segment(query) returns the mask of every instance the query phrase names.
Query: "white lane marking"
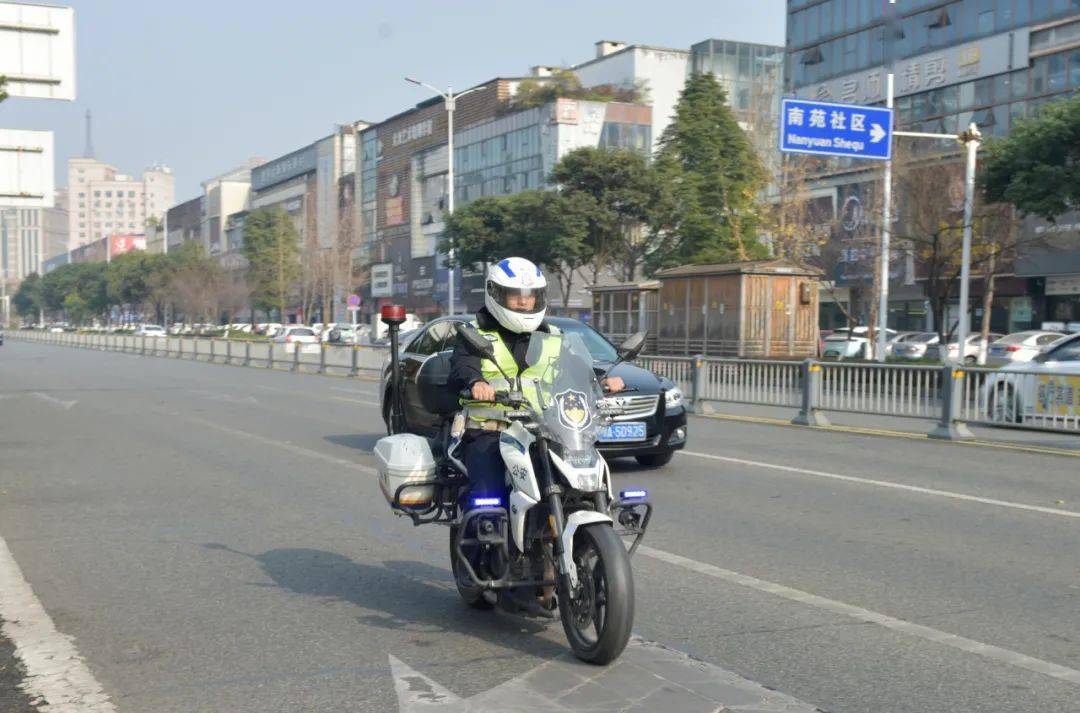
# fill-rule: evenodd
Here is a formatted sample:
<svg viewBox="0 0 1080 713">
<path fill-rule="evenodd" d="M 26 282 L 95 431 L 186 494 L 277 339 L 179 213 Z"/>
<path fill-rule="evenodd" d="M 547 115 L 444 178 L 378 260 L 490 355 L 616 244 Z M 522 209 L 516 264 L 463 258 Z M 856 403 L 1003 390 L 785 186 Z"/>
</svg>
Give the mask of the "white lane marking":
<svg viewBox="0 0 1080 713">
<path fill-rule="evenodd" d="M 69 401 L 56 398 L 40 392 L 32 392 L 31 395 L 61 408 L 65 410 L 69 410 L 78 403 L 76 400 Z"/>
<path fill-rule="evenodd" d="M 351 389 L 336 387 L 328 387 L 334 391 L 355 395 L 376 396 L 376 392 L 359 389 Z"/>
<path fill-rule="evenodd" d="M 347 398 L 336 396 L 321 396 L 300 391 L 285 389 L 258 384 L 254 384 L 253 386 L 264 390 L 283 393 L 290 396 L 310 399 L 318 401 L 326 401 L 331 400 L 358 404 L 376 407 L 380 406 L 379 402 Z"/>
<path fill-rule="evenodd" d="M 689 451 L 679 451 L 682 455 L 733 463 L 749 466 L 776 470 L 823 478 L 869 485 L 949 498 L 959 500 L 1040 513 L 1073 518 L 1080 518 L 1080 512 L 1042 506 L 1025 504 L 942 490 L 820 471 L 777 464 Z"/>
<path fill-rule="evenodd" d="M 4 618 L 3 633 L 13 644 L 16 656 L 23 662 L 27 675 L 20 687 L 33 699 L 39 698 L 47 704 L 41 710 L 61 710 L 73 713 L 114 713 L 115 709 L 101 685 L 89 671 L 69 636 L 60 633 L 25 579 L 4 540 L 0 537 L 0 616 Z"/>
<path fill-rule="evenodd" d="M 967 638 L 796 589 L 729 570 L 643 545 L 637 550 L 646 556 L 728 582 L 771 594 L 864 622 L 871 623 L 906 634 L 954 648 L 1002 663 L 1080 685 L 1080 671 L 1000 647 Z"/>
<path fill-rule="evenodd" d="M 231 435 L 243 437 L 268 445 L 279 448 L 300 456 L 318 459 L 337 465 L 356 469 L 366 473 L 377 474 L 377 469 L 356 462 L 336 457 L 323 452 L 299 446 L 287 441 L 282 441 L 222 425 L 205 419 L 174 413 L 172 415 Z"/>
</svg>

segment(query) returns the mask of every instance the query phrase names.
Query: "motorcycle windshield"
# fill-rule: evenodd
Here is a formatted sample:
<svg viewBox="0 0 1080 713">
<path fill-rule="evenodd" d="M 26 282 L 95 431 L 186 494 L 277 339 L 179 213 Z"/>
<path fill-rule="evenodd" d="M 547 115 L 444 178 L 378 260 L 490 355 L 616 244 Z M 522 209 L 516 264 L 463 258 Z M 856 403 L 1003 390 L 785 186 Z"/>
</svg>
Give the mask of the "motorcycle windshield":
<svg viewBox="0 0 1080 713">
<path fill-rule="evenodd" d="M 572 333 L 554 335 L 535 331 L 531 338 L 526 359 L 535 378 L 522 380 L 523 393 L 538 414 L 540 423 L 549 438 L 563 446 L 564 452 L 578 452 L 590 450 L 596 441 L 600 426 L 597 404 L 602 392 L 594 371 L 592 356 L 580 335 Z"/>
</svg>

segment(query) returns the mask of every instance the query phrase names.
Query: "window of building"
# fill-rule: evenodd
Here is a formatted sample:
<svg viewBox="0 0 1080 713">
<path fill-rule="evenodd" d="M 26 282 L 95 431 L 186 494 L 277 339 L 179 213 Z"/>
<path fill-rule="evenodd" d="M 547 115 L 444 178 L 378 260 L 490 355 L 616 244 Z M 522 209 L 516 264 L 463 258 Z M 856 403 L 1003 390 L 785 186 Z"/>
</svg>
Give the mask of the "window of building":
<svg viewBox="0 0 1080 713">
<path fill-rule="evenodd" d="M 1069 68 L 1068 72 L 1069 82 L 1069 86 L 1073 88 L 1080 88 L 1080 48 L 1071 52 L 1069 56 Z"/>
<path fill-rule="evenodd" d="M 1047 79 L 1046 84 L 1047 90 L 1051 92 L 1060 91 L 1066 88 L 1066 77 L 1065 54 L 1056 54 L 1047 57 Z"/>
<path fill-rule="evenodd" d="M 976 30 L 979 35 L 988 34 L 994 31 L 995 19 L 995 7 L 997 0 L 980 0 L 977 12 L 976 21 Z"/>
<path fill-rule="evenodd" d="M 79 192 L 78 195 L 79 198 L 85 198 L 85 193 L 83 192 Z"/>
<path fill-rule="evenodd" d="M 135 191 L 128 191 L 128 197 L 133 198 L 135 195 Z"/>
<path fill-rule="evenodd" d="M 112 196 L 112 191 L 105 191 L 105 197 L 107 198 L 111 198 Z"/>
<path fill-rule="evenodd" d="M 94 191 L 94 196 L 96 197 L 100 197 L 101 195 L 101 191 L 97 190 Z"/>
<path fill-rule="evenodd" d="M 974 106 L 981 106 L 993 103 L 993 81 L 991 77 L 974 81 Z"/>
</svg>

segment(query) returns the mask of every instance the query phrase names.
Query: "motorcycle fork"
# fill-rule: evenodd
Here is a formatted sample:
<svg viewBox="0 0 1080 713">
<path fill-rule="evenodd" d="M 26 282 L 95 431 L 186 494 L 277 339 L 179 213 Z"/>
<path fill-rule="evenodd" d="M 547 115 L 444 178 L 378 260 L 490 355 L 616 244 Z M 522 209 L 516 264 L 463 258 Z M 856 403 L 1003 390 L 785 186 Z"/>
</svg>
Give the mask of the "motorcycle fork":
<svg viewBox="0 0 1080 713">
<path fill-rule="evenodd" d="M 563 489 L 555 483 L 547 442 L 543 437 L 536 441 L 538 459 L 541 463 L 538 473 L 540 490 L 547 500 L 554 533 L 553 549 L 558 567 L 558 579 L 564 585 L 563 590 L 572 594 L 577 586 L 576 573 L 571 560 L 568 568 L 567 561 L 571 558 L 564 556 L 562 536 L 565 529 L 565 518 L 562 505 Z"/>
</svg>

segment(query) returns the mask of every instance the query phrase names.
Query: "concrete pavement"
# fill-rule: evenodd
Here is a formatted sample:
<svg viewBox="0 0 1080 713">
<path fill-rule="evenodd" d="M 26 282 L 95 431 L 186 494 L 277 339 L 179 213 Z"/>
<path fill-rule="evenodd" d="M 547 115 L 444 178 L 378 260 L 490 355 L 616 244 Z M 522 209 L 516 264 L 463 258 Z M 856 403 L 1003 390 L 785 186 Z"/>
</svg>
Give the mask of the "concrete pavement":
<svg viewBox="0 0 1080 713">
<path fill-rule="evenodd" d="M 464 702 L 567 658 L 561 627 L 468 610 L 458 600 L 447 569 L 445 529 L 413 526 L 389 514 L 370 473 L 370 447 L 382 432 L 372 383 L 10 342 L 0 356 L 0 533 L 59 631 L 70 636 L 119 711 L 266 710 L 397 710 L 401 696 L 390 656 Z M 714 700 L 699 694 L 720 680 L 779 692 L 769 705 L 848 711 L 1076 711 L 1080 662 L 1080 482 L 1075 458 L 693 418 L 689 451 L 657 472 L 618 463 L 617 486 L 648 486 L 658 507 L 643 553 L 635 557 L 638 636 L 695 657 L 709 673 L 680 688 L 685 666 L 645 669 L 704 710 L 766 703 Z M 612 698 L 560 702 L 564 709 L 619 709 Z"/>
</svg>

